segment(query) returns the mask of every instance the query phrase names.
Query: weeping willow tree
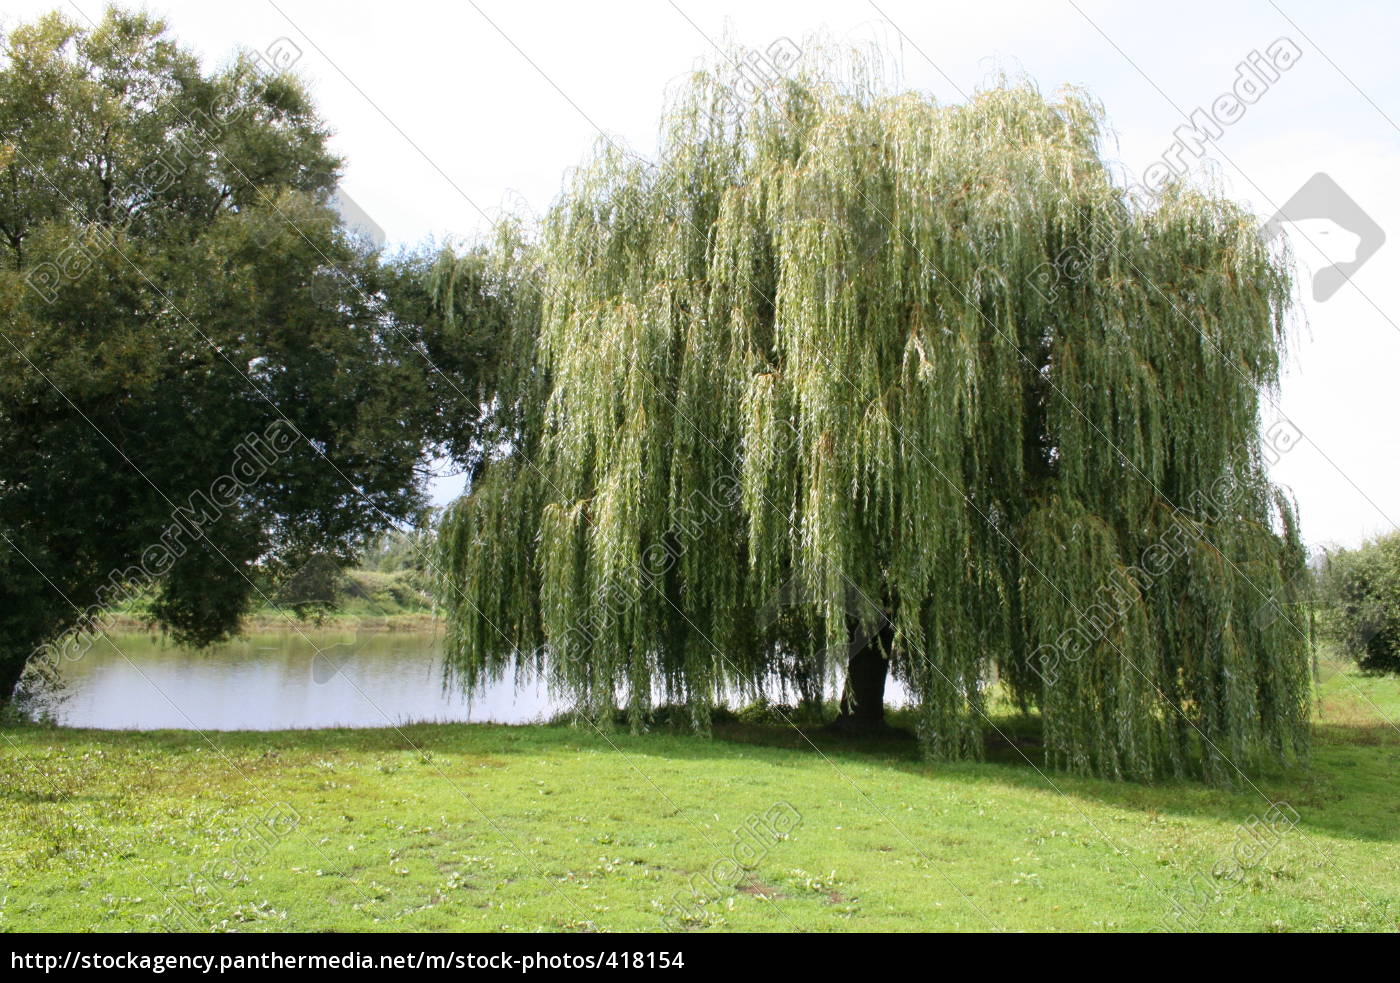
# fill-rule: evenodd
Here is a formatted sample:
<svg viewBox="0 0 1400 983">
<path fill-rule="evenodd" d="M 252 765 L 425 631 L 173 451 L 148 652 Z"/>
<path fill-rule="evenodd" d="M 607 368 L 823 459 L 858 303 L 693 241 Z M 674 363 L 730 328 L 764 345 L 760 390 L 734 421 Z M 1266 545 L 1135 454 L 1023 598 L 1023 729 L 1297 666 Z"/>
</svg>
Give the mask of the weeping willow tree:
<svg viewBox="0 0 1400 983">
<path fill-rule="evenodd" d="M 1217 777 L 1305 751 L 1308 684 L 1305 640 L 1286 610 L 1303 556 L 1291 505 L 1269 482 L 1261 455 L 1259 396 L 1276 382 L 1291 290 L 1285 262 L 1261 241 L 1253 218 L 1224 199 L 1178 187 L 1144 208 L 1115 187 L 1102 153 L 1102 110 L 1078 91 L 1047 99 L 1026 84 L 1002 84 L 955 106 L 887 85 L 873 60 L 806 54 L 801 71 L 730 117 L 734 77 L 724 66 L 699 72 L 672 97 L 656 159 L 643 160 L 604 140 L 545 218 L 531 262 L 540 298 L 523 430 L 445 517 L 440 544 L 452 668 L 468 688 L 522 669 L 541 675 L 601 723 L 621 704 L 636 722 L 658 701 L 685 704 L 702 732 L 717 699 L 845 678 L 842 720 L 877 727 L 887 673 L 900 679 L 917 704 L 918 737 L 931 758 L 973 758 L 983 753 L 986 697 L 996 685 L 1043 719 L 1047 761 L 1076 772 L 1125 777 L 1187 772 Z"/>
</svg>

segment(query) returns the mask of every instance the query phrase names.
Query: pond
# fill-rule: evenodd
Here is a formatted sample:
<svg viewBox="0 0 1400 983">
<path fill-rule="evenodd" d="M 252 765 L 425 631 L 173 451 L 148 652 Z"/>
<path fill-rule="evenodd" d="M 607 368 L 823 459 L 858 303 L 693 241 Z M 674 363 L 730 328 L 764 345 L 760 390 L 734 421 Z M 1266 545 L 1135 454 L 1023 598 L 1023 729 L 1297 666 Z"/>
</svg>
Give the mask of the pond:
<svg viewBox="0 0 1400 983">
<path fill-rule="evenodd" d="M 311 630 L 255 632 L 231 643 L 200 651 L 180 648 L 146 632 L 114 632 L 97 639 L 81 659 L 61 663 L 61 686 L 38 702 L 37 710 L 61 726 L 107 729 L 268 730 L 390 726 L 426 722 L 482 722 L 519 724 L 543 721 L 567 709 L 568 700 L 551 698 L 543 682 L 509 677 L 470 694 L 444 687 L 441 635 L 428 631 L 350 633 Z M 898 680 L 890 679 L 886 692 L 887 705 L 903 705 L 909 700 Z M 750 702 L 738 692 L 728 695 L 731 707 Z M 835 679 L 828 685 L 828 699 L 838 697 Z M 791 702 L 795 693 L 776 697 Z"/>
<path fill-rule="evenodd" d="M 551 701 L 544 686 L 529 680 L 517 687 L 511 678 L 468 696 L 456 689 L 444 690 L 441 636 L 430 632 L 385 632 L 360 636 L 324 631 L 259 632 L 201 652 L 179 648 L 143 632 L 116 632 L 97 640 L 81 659 L 62 663 L 59 691 L 41 700 L 39 708 L 61 726 L 114 729 L 264 730 L 342 727 L 383 727 L 411 722 L 478 722 L 525 723 L 547 718 L 564 707 L 562 701 Z"/>
</svg>

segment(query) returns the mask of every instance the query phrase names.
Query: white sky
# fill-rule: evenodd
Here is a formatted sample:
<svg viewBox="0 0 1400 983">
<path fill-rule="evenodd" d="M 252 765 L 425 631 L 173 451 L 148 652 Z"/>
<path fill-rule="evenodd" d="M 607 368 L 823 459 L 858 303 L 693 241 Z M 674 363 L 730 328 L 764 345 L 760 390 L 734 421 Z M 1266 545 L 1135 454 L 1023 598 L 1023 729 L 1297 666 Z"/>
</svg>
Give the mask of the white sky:
<svg viewBox="0 0 1400 983">
<path fill-rule="evenodd" d="M 1391 238 L 1328 302 L 1312 300 L 1309 271 L 1347 257 L 1344 234 L 1315 225 L 1289 234 L 1304 265 L 1303 310 L 1309 323 L 1296 337 L 1279 407 L 1305 437 L 1273 470 L 1297 497 L 1309 542 L 1350 544 L 1400 523 L 1400 439 L 1389 427 L 1400 420 L 1400 280 L 1394 273 L 1400 233 L 1400 78 L 1393 69 L 1400 8 L 1382 3 L 1272 2 L 1137 4 L 1075 0 L 944 2 L 904 0 L 780 3 L 687 0 L 611 3 L 481 0 L 378 3 L 249 0 L 238 5 L 166 1 L 146 5 L 167 17 L 177 37 L 216 64 L 240 46 L 261 51 L 283 36 L 303 50 L 296 69 L 308 80 L 349 164 L 342 186 L 395 243 L 477 235 L 498 207 L 513 200 L 541 213 L 559 190 L 564 171 L 582 160 L 602 131 L 646 153 L 653 147 L 663 92 L 726 32 L 752 49 L 824 30 L 836 40 L 882 38 L 902 57 L 907 84 L 954 102 L 1001 71 L 1028 75 L 1048 92 L 1065 82 L 1083 85 L 1104 102 L 1119 141 L 1115 156 L 1136 176 L 1169 148 L 1182 117 L 1232 89 L 1240 61 L 1285 36 L 1296 42 L 1303 55 L 1207 151 L 1222 189 L 1266 219 L 1316 172 L 1327 172 Z M 2 0 L 5 23 L 29 18 L 59 3 Z M 102 3 L 83 0 L 62 6 L 74 18 L 101 16 Z M 439 503 L 451 497 L 458 483 L 446 480 L 434 489 Z"/>
</svg>

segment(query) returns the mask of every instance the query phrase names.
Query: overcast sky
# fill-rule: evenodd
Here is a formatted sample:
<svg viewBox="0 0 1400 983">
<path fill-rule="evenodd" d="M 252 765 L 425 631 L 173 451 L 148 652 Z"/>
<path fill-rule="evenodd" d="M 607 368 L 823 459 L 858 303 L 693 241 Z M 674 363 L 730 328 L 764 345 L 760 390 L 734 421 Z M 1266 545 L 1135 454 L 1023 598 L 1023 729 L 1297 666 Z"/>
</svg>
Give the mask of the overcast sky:
<svg viewBox="0 0 1400 983">
<path fill-rule="evenodd" d="M 1175 130 L 1197 109 L 1223 108 L 1224 123 L 1197 168 L 1264 219 L 1311 204 L 1318 217 L 1285 226 L 1301 263 L 1303 327 L 1295 337 L 1282 393 L 1264 412 L 1303 435 L 1274 468 L 1275 478 L 1296 494 L 1309 542 L 1351 545 L 1400 521 L 1400 284 L 1395 263 L 1400 240 L 1400 79 L 1394 68 L 1400 8 L 1384 3 L 1306 3 L 1299 0 L 1158 4 L 990 0 L 974 3 L 846 0 L 842 2 L 547 2 L 540 0 L 375 3 L 250 0 L 236 5 L 170 1 L 148 5 L 213 66 L 237 49 L 300 51 L 295 68 L 309 82 L 348 162 L 343 188 L 395 243 L 416 244 L 429 237 L 469 240 L 485 230 L 502 205 L 542 212 L 557 194 L 564 170 L 579 163 L 602 132 L 643 152 L 652 150 L 664 91 L 726 35 L 755 50 L 824 30 L 832 39 L 881 40 L 902 62 L 906 84 L 955 102 L 1002 71 L 1029 76 L 1046 92 L 1068 83 L 1084 86 L 1104 102 L 1118 142 L 1110 151 L 1128 180 L 1140 178 L 1173 147 Z M 1372 252 L 1326 300 L 1313 296 L 1312 275 L 1358 253 Z M 30 18 L 58 3 L 3 0 L 5 22 Z M 100 17 L 104 4 L 85 0 L 60 6 L 76 19 Z M 1240 64 L 1253 60 L 1264 68 L 1244 73 L 1244 101 L 1219 103 L 1240 85 Z M 1338 224 L 1319 216 L 1337 211 L 1338 189 L 1356 208 Z M 1274 70 L 1274 57 L 1294 47 L 1299 54 L 1290 66 Z M 455 481 L 435 488 L 439 502 L 454 494 Z M 1367 219 L 1390 237 L 1378 249 Z"/>
</svg>

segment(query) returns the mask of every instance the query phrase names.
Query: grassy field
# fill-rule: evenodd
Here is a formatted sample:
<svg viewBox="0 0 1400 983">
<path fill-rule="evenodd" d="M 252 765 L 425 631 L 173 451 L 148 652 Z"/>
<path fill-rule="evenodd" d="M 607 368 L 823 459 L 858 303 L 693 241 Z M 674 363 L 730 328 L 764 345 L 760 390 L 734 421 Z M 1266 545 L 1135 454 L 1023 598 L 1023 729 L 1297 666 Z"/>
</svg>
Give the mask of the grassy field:
<svg viewBox="0 0 1400 983">
<path fill-rule="evenodd" d="M 121 733 L 21 727 L 0 732 L 0 930 L 29 930 L 613 930 L 906 931 L 1011 929 L 1396 930 L 1400 915 L 1400 728 L 1400 681 L 1352 676 L 1328 667 L 1313 763 L 1306 771 L 1258 776 L 1254 785 L 1228 791 L 1192 783 L 1118 784 L 1037 772 L 1008 747 L 977 766 L 921 763 L 909 743 L 849 744 L 813 732 L 816 750 L 790 727 L 731 722 L 710 741 L 665 733 L 605 735 L 563 726 L 424 725 L 391 730 L 254 733 Z"/>
</svg>

